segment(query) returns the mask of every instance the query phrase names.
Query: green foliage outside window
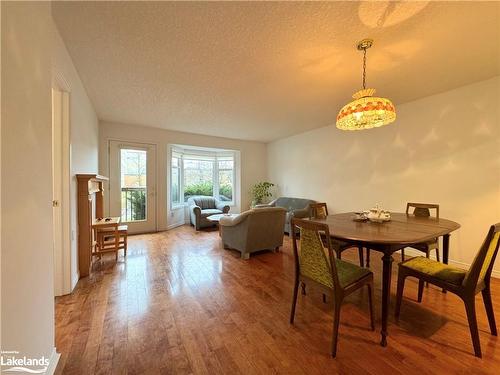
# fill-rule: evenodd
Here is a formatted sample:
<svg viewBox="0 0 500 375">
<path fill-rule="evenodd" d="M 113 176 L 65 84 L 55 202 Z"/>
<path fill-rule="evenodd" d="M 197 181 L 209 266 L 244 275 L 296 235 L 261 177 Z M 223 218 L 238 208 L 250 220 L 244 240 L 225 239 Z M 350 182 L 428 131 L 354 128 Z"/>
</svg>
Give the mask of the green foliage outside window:
<svg viewBox="0 0 500 375">
<path fill-rule="evenodd" d="M 185 186 L 184 193 L 184 198 L 186 202 L 190 196 L 213 196 L 214 187 L 212 182 L 201 182 L 199 183 L 193 184 Z M 224 185 L 219 185 L 219 196 L 223 196 L 229 200 L 232 200 L 232 186 L 228 184 Z"/>
<path fill-rule="evenodd" d="M 122 220 L 128 221 L 146 220 L 146 188 L 123 188 L 122 191 Z"/>
<path fill-rule="evenodd" d="M 194 196 L 212 196 L 213 194 L 213 183 L 209 182 L 199 182 L 201 183 L 192 184 L 184 187 L 184 195 L 186 202 L 189 197 Z"/>
<path fill-rule="evenodd" d="M 232 186 L 228 184 L 224 185 L 220 185 L 219 188 L 219 195 L 228 199 L 228 200 L 232 200 Z"/>
</svg>

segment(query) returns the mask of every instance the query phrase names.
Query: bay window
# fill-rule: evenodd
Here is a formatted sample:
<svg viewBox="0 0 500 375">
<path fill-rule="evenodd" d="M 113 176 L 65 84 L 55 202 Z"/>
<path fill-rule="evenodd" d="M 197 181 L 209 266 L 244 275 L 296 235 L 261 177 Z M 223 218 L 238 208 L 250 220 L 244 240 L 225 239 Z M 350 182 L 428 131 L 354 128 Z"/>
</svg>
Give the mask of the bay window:
<svg viewBox="0 0 500 375">
<path fill-rule="evenodd" d="M 210 149 L 188 148 L 185 146 L 176 146 L 172 148 L 171 156 L 170 189 L 170 199 L 172 207 L 183 205 L 191 196 L 212 196 L 229 204 L 234 204 L 235 200 L 235 152 L 226 150 Z"/>
</svg>

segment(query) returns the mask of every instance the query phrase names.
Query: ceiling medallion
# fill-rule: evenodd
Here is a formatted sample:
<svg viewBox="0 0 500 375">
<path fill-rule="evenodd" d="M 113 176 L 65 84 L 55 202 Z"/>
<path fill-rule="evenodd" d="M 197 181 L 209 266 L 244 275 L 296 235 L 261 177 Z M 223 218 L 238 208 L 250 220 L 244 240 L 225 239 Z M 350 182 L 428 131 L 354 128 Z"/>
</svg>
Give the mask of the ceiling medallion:
<svg viewBox="0 0 500 375">
<path fill-rule="evenodd" d="M 354 100 L 343 107 L 339 112 L 337 118 L 336 127 L 342 130 L 360 130 L 378 127 L 392 123 L 396 118 L 396 114 L 394 105 L 389 99 L 373 96 L 376 90 L 372 88 L 366 88 L 366 52 L 373 44 L 373 39 L 364 39 L 357 44 L 357 49 L 363 52 L 363 80 L 362 78 L 363 89 L 352 95 Z"/>
</svg>

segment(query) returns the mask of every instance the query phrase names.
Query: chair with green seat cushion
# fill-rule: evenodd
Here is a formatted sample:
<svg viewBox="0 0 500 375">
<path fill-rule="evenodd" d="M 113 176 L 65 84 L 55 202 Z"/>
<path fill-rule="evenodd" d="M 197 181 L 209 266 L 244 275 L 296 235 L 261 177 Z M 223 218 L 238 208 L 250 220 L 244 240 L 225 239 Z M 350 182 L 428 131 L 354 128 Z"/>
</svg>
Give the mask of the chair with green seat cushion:
<svg viewBox="0 0 500 375">
<path fill-rule="evenodd" d="M 364 266 L 363 247 L 349 242 L 343 241 L 336 239 L 331 239 L 332 248 L 335 252 L 338 259 L 341 259 L 342 252 L 350 248 L 358 248 L 358 252 L 360 265 L 362 267 Z M 310 203 L 310 219 L 324 220 L 328 215 L 328 208 L 326 203 L 322 202 L 318 203 Z M 325 243 L 323 234 L 323 242 Z"/>
<path fill-rule="evenodd" d="M 445 264 L 423 257 L 419 256 L 411 259 L 403 263 L 405 266 L 434 277 L 435 277 L 453 284 L 460 284 L 463 280 L 467 271 Z"/>
<path fill-rule="evenodd" d="M 335 358 L 337 349 L 337 343 L 341 304 L 344 298 L 360 288 L 367 286 L 368 290 L 371 325 L 371 329 L 374 330 L 373 302 L 373 273 L 369 270 L 347 262 L 334 258 L 328 226 L 320 223 L 294 218 L 291 223 L 291 231 L 295 263 L 295 279 L 290 320 L 291 325 L 294 321 L 299 284 L 311 284 L 319 288 L 323 293 L 332 296 L 334 308 L 334 323 L 331 354 Z M 325 240 L 326 250 L 322 238 L 322 234 Z M 300 239 L 297 238 L 300 232 Z"/>
<path fill-rule="evenodd" d="M 475 308 L 475 295 L 481 291 L 489 323 L 491 334 L 496 336 L 497 332 L 492 303 L 491 299 L 490 284 L 491 275 L 495 259 L 498 252 L 500 233 L 500 223 L 491 226 L 485 239 L 470 268 L 466 271 L 422 257 L 413 258 L 399 264 L 397 295 L 395 314 L 397 319 L 399 317 L 405 281 L 406 277 L 414 277 L 419 280 L 418 295 L 418 301 L 421 302 L 424 282 L 428 282 L 458 295 L 464 302 L 468 319 L 475 355 L 481 358 L 481 350 Z"/>
<path fill-rule="evenodd" d="M 431 216 L 431 209 L 435 210 L 435 218 L 439 219 L 439 204 L 417 203 L 407 203 L 406 210 L 406 214 L 410 216 L 410 208 L 413 208 L 413 216 L 418 217 L 426 218 Z M 407 247 L 410 247 L 425 253 L 428 259 L 432 250 L 436 250 L 436 259 L 440 262 L 439 243 L 438 238 L 434 238 L 427 241 L 420 243 L 413 244 Z M 402 261 L 405 261 L 405 250 L 404 246 L 401 250 L 401 257 Z M 366 266 L 369 267 L 370 251 L 367 247 L 367 260 Z"/>
</svg>

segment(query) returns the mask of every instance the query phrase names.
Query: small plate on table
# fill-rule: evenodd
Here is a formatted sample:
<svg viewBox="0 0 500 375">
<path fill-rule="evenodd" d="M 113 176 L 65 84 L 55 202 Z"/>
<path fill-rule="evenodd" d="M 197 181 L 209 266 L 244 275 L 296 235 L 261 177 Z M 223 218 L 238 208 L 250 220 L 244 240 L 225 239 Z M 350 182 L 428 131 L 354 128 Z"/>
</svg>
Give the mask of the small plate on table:
<svg viewBox="0 0 500 375">
<path fill-rule="evenodd" d="M 388 222 L 392 219 L 388 218 L 371 218 L 369 219 L 371 222 L 378 223 L 383 223 Z"/>
<path fill-rule="evenodd" d="M 352 215 L 352 220 L 356 222 L 364 222 L 368 221 L 368 218 L 361 212 L 355 212 L 353 216 Z"/>
</svg>

